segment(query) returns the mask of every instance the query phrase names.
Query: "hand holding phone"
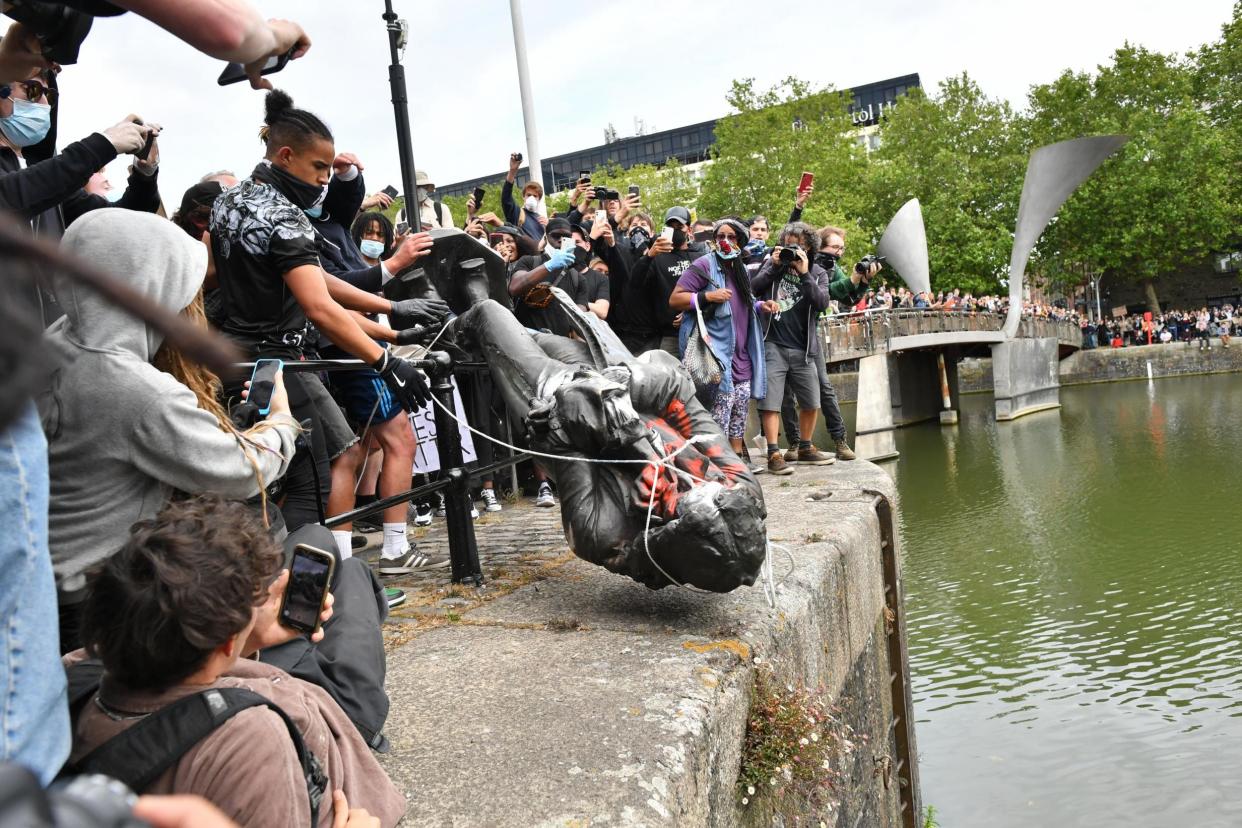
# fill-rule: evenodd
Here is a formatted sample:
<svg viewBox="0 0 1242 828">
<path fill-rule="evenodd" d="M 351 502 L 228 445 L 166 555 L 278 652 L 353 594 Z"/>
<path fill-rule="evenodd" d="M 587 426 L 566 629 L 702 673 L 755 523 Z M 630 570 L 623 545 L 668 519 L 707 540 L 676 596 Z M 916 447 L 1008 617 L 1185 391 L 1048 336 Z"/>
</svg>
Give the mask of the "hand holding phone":
<svg viewBox="0 0 1242 828">
<path fill-rule="evenodd" d="M 666 240 L 671 244 L 673 240 L 674 232 L 674 228 L 670 226 L 666 226 L 660 234 L 660 238 Z"/>
<path fill-rule="evenodd" d="M 305 544 L 298 544 L 294 549 L 290 563 L 288 580 L 286 584 L 278 616 L 280 625 L 309 634 L 314 633 L 320 622 L 320 616 L 326 605 L 336 562 L 335 557 L 328 552 Z"/>
<path fill-rule="evenodd" d="M 283 368 L 283 361 L 278 359 L 261 359 L 255 363 L 245 399 L 257 406 L 260 414 L 265 417 L 270 413 L 273 395 L 275 391 L 276 376 Z"/>
<path fill-rule="evenodd" d="M 398 196 L 398 191 L 393 185 L 388 185 L 381 191 L 385 194 L 389 196 L 389 198 L 394 199 Z"/>
<path fill-rule="evenodd" d="M 217 80 L 218 85 L 222 86 L 234 84 L 248 79 L 246 67 L 239 63 L 229 62 Z M 268 75 L 282 70 L 291 58 L 294 50 L 291 50 L 282 54 L 270 57 L 260 70 L 260 75 Z"/>
</svg>

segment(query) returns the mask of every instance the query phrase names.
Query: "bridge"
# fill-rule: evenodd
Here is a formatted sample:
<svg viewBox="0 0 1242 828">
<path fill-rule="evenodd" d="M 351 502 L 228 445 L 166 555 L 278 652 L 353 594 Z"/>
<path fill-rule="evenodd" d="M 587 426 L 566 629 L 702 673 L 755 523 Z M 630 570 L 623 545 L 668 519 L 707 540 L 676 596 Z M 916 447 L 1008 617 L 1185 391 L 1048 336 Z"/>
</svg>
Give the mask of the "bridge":
<svg viewBox="0 0 1242 828">
<path fill-rule="evenodd" d="M 1022 316 L 1013 337 L 1005 333 L 1006 316 L 989 312 L 894 309 L 835 315 L 822 320 L 819 325 L 821 352 L 828 363 L 859 361 L 855 450 L 866 459 L 879 460 L 896 456 L 893 432 L 897 427 L 934 419 L 949 424 L 957 422 L 958 402 L 957 362 L 965 356 L 992 356 L 996 419 L 1003 421 L 1059 406 L 1059 361 L 1081 347 L 1081 331 L 1074 322 Z"/>
</svg>

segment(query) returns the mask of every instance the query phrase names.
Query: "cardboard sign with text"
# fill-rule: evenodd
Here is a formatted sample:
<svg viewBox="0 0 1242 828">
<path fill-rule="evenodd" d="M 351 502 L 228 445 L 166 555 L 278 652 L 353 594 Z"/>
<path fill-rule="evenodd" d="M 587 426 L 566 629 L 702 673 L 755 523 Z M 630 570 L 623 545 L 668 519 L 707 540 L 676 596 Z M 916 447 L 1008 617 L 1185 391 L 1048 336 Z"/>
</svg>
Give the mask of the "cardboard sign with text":
<svg viewBox="0 0 1242 828">
<path fill-rule="evenodd" d="M 409 414 L 417 445 L 413 468 L 414 473 L 427 473 L 438 470 L 441 466 L 436 439 L 435 405 L 430 403 L 424 407 Z M 477 460 L 472 434 L 462 423 L 467 422 L 456 379 L 452 378 L 455 415 L 459 421 L 458 428 L 462 447 L 463 463 L 469 463 Z"/>
</svg>

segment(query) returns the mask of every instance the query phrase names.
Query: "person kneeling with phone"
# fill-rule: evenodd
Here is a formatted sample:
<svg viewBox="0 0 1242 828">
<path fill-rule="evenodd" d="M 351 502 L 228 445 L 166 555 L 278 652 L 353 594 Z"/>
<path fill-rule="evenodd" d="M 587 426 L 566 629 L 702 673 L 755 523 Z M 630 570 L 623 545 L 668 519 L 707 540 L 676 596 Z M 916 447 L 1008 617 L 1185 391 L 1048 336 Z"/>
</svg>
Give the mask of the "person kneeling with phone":
<svg viewBox="0 0 1242 828">
<path fill-rule="evenodd" d="M 137 523 L 124 547 L 106 562 L 91 583 L 85 607 L 86 650 L 66 655 L 75 735 L 68 770 L 73 773 L 105 771 L 145 793 L 201 794 L 241 825 L 331 826 L 348 809 L 366 809 L 385 827 L 397 824 L 406 804 L 336 700 L 323 688 L 249 657 L 290 641 L 314 641 L 325 636 L 321 624 L 331 618 L 328 633 L 352 610 L 345 598 L 347 561 L 338 568 L 331 552 L 303 546 L 294 549 L 289 564 L 256 517 L 246 507 L 207 496 L 173 503 L 152 520 Z M 185 736 L 196 696 L 210 712 L 205 736 Z M 239 698 L 249 699 L 250 705 L 233 712 Z M 133 752 L 142 757 L 140 764 L 125 761 Z M 169 731 L 178 738 L 150 738 Z M 100 661 L 103 669 L 87 660 L 87 653 Z M 339 580 L 328 592 L 334 570 Z M 150 742 L 135 735 L 145 730 Z"/>
</svg>

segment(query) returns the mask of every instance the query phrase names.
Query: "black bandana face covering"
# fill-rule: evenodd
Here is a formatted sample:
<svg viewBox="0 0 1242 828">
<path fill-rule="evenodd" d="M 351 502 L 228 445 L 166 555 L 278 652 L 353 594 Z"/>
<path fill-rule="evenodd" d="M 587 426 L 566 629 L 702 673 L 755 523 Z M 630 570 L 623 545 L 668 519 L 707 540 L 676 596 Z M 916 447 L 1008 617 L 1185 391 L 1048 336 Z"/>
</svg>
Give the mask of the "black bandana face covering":
<svg viewBox="0 0 1242 828">
<path fill-rule="evenodd" d="M 287 171 L 273 164 L 259 164 L 255 171 L 255 177 L 261 180 L 267 179 L 271 184 L 297 207 L 307 210 L 322 202 L 327 192 L 327 187 L 305 182 L 297 178 Z"/>
</svg>

